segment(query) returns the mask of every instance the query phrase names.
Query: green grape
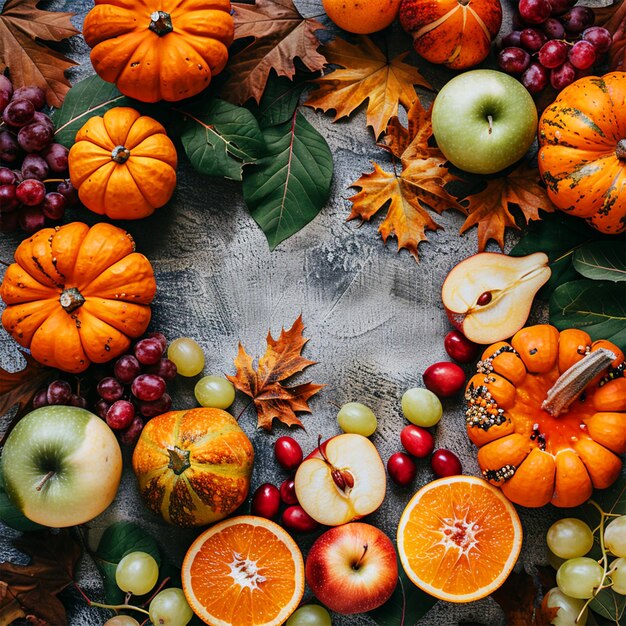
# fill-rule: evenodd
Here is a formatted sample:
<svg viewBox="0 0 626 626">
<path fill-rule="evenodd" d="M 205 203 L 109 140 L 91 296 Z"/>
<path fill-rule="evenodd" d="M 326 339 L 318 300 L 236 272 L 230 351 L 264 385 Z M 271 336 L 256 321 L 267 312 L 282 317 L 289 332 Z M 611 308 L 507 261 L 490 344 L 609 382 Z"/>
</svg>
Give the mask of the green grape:
<svg viewBox="0 0 626 626">
<path fill-rule="evenodd" d="M 338 412 L 337 419 L 339 427 L 346 433 L 353 433 L 362 435 L 368 437 L 376 431 L 377 425 L 377 418 L 371 409 L 362 403 L 356 402 L 350 402 L 343 405 Z"/>
<path fill-rule="evenodd" d="M 186 599 L 181 588 L 167 588 L 157 594 L 150 603 L 149 608 L 149 616 L 151 621 L 154 626 L 184 626 L 193 618 L 193 612 Z"/>
<path fill-rule="evenodd" d="M 332 624 L 329 612 L 322 606 L 314 604 L 310 604 L 302 606 L 293 613 L 284 626 L 331 626 Z"/>
<path fill-rule="evenodd" d="M 613 585 L 612 586 L 613 591 L 621 595 L 626 595 L 626 558 L 621 557 L 611 562 L 610 567 L 610 574 Z"/>
<path fill-rule="evenodd" d="M 558 570 L 559 568 L 567 559 L 562 558 L 555 555 L 552 551 L 548 549 L 547 551 L 548 555 L 548 561 L 554 570 Z"/>
<path fill-rule="evenodd" d="M 621 516 L 613 519 L 606 527 L 604 533 L 604 542 L 607 549 L 616 556 L 626 558 L 626 515 Z"/>
<path fill-rule="evenodd" d="M 558 587 L 554 587 L 545 594 L 543 602 L 543 606 L 550 608 L 558 608 L 557 614 L 550 623 L 554 626 L 585 626 L 587 621 L 588 613 L 587 608 L 582 614 L 578 623 L 576 619 L 583 608 L 585 601 L 580 599 L 575 599 L 564 594 Z"/>
<path fill-rule="evenodd" d="M 115 576 L 117 585 L 122 591 L 130 593 L 134 595 L 142 595 L 148 593 L 157 583 L 159 572 L 158 564 L 152 555 L 141 551 L 134 551 L 124 556 L 117 565 Z"/>
<path fill-rule="evenodd" d="M 105 622 L 103 626 L 140 626 L 139 622 L 133 618 L 129 616 L 125 615 L 118 615 Z"/>
<path fill-rule="evenodd" d="M 563 593 L 573 598 L 584 599 L 592 598 L 594 589 L 600 585 L 603 577 L 604 570 L 594 559 L 586 557 L 577 557 L 566 561 L 557 572 L 556 578 L 557 584 Z"/>
<path fill-rule="evenodd" d="M 198 374 L 203 370 L 205 362 L 204 354 L 199 344 L 191 338 L 184 337 L 178 338 L 171 342 L 168 348 L 167 357 L 177 365 L 177 372 L 183 376 L 188 377 L 192 377 Z"/>
<path fill-rule="evenodd" d="M 402 398 L 401 403 L 403 413 L 407 420 L 418 426 L 427 427 L 433 426 L 438 423 L 441 418 L 443 411 L 441 402 L 437 396 L 429 390 L 422 388 L 411 388 L 405 392 Z"/>
<path fill-rule="evenodd" d="M 547 532 L 547 543 L 550 550 L 557 556 L 565 559 L 569 559 L 583 556 L 589 552 L 593 546 L 594 539 L 592 531 L 586 523 L 576 518 L 565 518 L 554 522 Z"/>
<path fill-rule="evenodd" d="M 235 389 L 232 383 L 223 377 L 213 376 L 205 376 L 198 381 L 195 386 L 194 391 L 196 399 L 201 406 L 206 407 L 222 409 L 226 409 L 231 406 L 235 398 Z"/>
</svg>

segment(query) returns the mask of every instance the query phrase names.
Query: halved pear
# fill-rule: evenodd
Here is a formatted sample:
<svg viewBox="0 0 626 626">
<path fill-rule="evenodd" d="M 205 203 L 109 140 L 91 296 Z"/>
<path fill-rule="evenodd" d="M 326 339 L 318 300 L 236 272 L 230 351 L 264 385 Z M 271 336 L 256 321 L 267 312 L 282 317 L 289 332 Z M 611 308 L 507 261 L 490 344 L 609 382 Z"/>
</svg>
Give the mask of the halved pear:
<svg viewBox="0 0 626 626">
<path fill-rule="evenodd" d="M 551 274 L 546 253 L 538 252 L 520 258 L 498 253 L 483 252 L 472 256 L 459 263 L 449 272 L 442 287 L 442 301 L 450 320 L 469 340 L 481 344 L 488 344 L 507 339 L 525 325 L 536 293 L 547 281 Z"/>
</svg>

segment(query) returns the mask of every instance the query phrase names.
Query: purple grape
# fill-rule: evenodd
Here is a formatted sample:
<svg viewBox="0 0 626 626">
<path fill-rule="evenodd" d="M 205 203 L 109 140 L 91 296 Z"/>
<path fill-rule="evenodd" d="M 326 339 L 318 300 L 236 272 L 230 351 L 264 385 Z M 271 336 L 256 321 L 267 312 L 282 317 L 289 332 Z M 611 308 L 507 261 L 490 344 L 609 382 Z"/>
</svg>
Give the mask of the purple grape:
<svg viewBox="0 0 626 626">
<path fill-rule="evenodd" d="M 0 185 L 0 213 L 7 213 L 15 210 L 20 204 L 20 203 L 16 196 L 16 189 L 15 185 Z"/>
<path fill-rule="evenodd" d="M 64 173 L 68 167 L 68 156 L 69 150 L 61 144 L 56 143 L 52 143 L 43 151 L 41 156 L 46 160 L 51 172 L 58 174 Z"/>
<path fill-rule="evenodd" d="M 27 154 L 23 159 L 21 170 L 24 180 L 29 179 L 35 179 L 41 181 L 45 180 L 49 173 L 49 168 L 45 159 L 38 154 Z"/>
<path fill-rule="evenodd" d="M 36 86 L 24 86 L 15 90 L 13 97 L 14 100 L 19 99 L 25 99 L 31 102 L 36 110 L 39 110 L 43 108 L 46 102 L 45 94 L 44 90 Z"/>
<path fill-rule="evenodd" d="M 148 374 L 142 374 L 133 380 L 131 387 L 131 391 L 136 398 L 141 401 L 154 401 L 159 399 L 166 391 L 166 383 L 162 378 L 156 375 Z"/>
<path fill-rule="evenodd" d="M 141 374 L 141 367 L 138 361 L 133 355 L 127 354 L 120 357 L 114 364 L 114 375 L 122 384 L 131 384 L 135 378 Z"/>
<path fill-rule="evenodd" d="M 113 403 L 122 398 L 124 393 L 124 389 L 120 381 L 112 377 L 105 377 L 99 381 L 97 388 L 97 392 L 101 398 L 110 403 Z"/>
<path fill-rule="evenodd" d="M 65 212 L 66 202 L 65 198 L 57 192 L 48 192 L 45 197 L 42 206 L 42 211 L 45 217 L 52 220 L 58 220 L 62 218 Z"/>
<path fill-rule="evenodd" d="M 95 412 L 101 419 L 105 420 L 107 412 L 111 405 L 103 399 L 101 398 L 95 402 L 94 406 Z"/>
<path fill-rule="evenodd" d="M 32 122 L 35 113 L 35 109 L 33 105 L 29 100 L 21 99 L 16 100 L 12 99 L 10 103 L 7 105 L 2 114 L 3 121 L 10 126 L 15 127 L 22 127 Z"/>
<path fill-rule="evenodd" d="M 55 128 L 53 122 L 49 116 L 40 111 L 36 111 L 33 117 L 33 123 L 37 123 L 45 125 L 50 127 L 54 133 Z"/>
<path fill-rule="evenodd" d="M 22 208 L 22 210 L 18 212 L 18 222 L 21 229 L 28 234 L 32 234 L 43 228 L 45 225 L 45 217 L 39 206 L 28 206 Z"/>
<path fill-rule="evenodd" d="M 139 438 L 143 429 L 144 424 L 143 419 L 138 415 L 136 415 L 131 423 L 125 430 L 121 431 L 120 438 L 120 442 L 124 445 L 128 446 L 132 446 L 136 443 Z"/>
<path fill-rule="evenodd" d="M 146 373 L 154 374 L 161 377 L 167 382 L 173 381 L 177 374 L 177 367 L 174 362 L 167 358 L 161 358 L 157 364 L 150 366 L 146 369 Z"/>
<path fill-rule="evenodd" d="M 70 384 L 64 380 L 55 380 L 48 385 L 47 392 L 47 403 L 50 405 L 65 405 L 69 404 L 70 399 L 72 392 Z"/>
<path fill-rule="evenodd" d="M 167 412 L 172 408 L 172 400 L 169 394 L 164 393 L 160 398 L 154 401 L 140 401 L 138 407 L 141 414 L 148 419 Z"/>
<path fill-rule="evenodd" d="M 86 398 L 83 397 L 76 394 L 71 395 L 69 405 L 80 408 L 87 409 L 88 404 Z"/>
<path fill-rule="evenodd" d="M 48 405 L 47 396 L 47 388 L 43 388 L 38 391 L 33 398 L 32 404 L 34 409 L 40 408 Z"/>
<path fill-rule="evenodd" d="M 30 179 L 25 179 L 16 187 L 16 195 L 18 200 L 23 204 L 30 207 L 40 205 L 44 200 L 46 192 L 45 185 L 40 180 Z"/>
<path fill-rule="evenodd" d="M 514 47 L 520 47 L 520 41 L 521 29 L 512 31 L 502 38 L 501 43 L 501 48 Z"/>
<path fill-rule="evenodd" d="M 529 53 L 521 48 L 515 47 L 509 47 L 503 49 L 498 56 L 498 64 L 500 68 L 508 74 L 517 75 L 523 73 L 529 65 L 531 60 Z"/>
<path fill-rule="evenodd" d="M 564 41 L 556 40 L 550 40 L 543 45 L 538 54 L 538 60 L 545 68 L 550 69 L 556 68 L 563 64 L 567 59 L 569 50 L 568 46 Z"/>
<path fill-rule="evenodd" d="M 576 80 L 576 71 L 573 65 L 567 61 L 561 66 L 550 71 L 550 83 L 555 90 L 560 91 L 567 86 Z"/>
<path fill-rule="evenodd" d="M 563 39 L 565 36 L 565 30 L 563 26 L 560 21 L 554 18 L 548 18 L 545 22 L 541 24 L 541 28 L 548 38 L 549 39 Z"/>
<path fill-rule="evenodd" d="M 53 137 L 53 132 L 48 125 L 37 123 L 32 123 L 22 127 L 19 131 L 17 138 L 18 143 L 23 150 L 28 153 L 43 151 L 51 142 Z"/>
<path fill-rule="evenodd" d="M 592 44 L 595 48 L 598 54 L 603 54 L 609 50 L 612 44 L 612 34 L 605 28 L 597 26 L 592 26 L 592 27 L 585 29 L 582 34 L 582 39 Z"/>
<path fill-rule="evenodd" d="M 5 130 L 0 130 L 0 161 L 7 163 L 13 163 L 18 157 L 21 151 L 16 139 L 11 133 Z"/>
<path fill-rule="evenodd" d="M 140 364 L 145 365 L 153 365 L 159 362 L 163 353 L 163 348 L 160 341 L 156 338 L 146 338 L 138 341 L 134 348 L 134 354 Z"/>
<path fill-rule="evenodd" d="M 13 185 L 17 183 L 17 179 L 14 172 L 10 169 L 5 167 L 0 167 L 0 185 Z"/>
<path fill-rule="evenodd" d="M 552 8 L 551 15 L 556 16 L 561 15 L 567 11 L 576 4 L 577 0 L 550 0 L 551 8 Z"/>
<path fill-rule="evenodd" d="M 160 343 L 164 352 L 167 347 L 167 340 L 166 336 L 162 333 L 155 331 L 153 332 L 148 333 L 147 338 L 153 338 L 157 339 Z"/>
<path fill-rule="evenodd" d="M 111 429 L 118 430 L 124 429 L 130 426 L 135 416 L 135 408 L 133 404 L 126 400 L 118 400 L 111 405 L 108 410 L 105 418 L 108 425 Z"/>
<path fill-rule="evenodd" d="M 584 30 L 593 25 L 595 18 L 594 12 L 591 8 L 583 6 L 575 6 L 562 15 L 560 19 L 566 31 L 571 34 L 578 34 L 583 32 Z"/>
<path fill-rule="evenodd" d="M 531 94 L 535 94 L 539 93 L 545 89 L 548 83 L 548 74 L 546 69 L 539 63 L 531 63 L 520 79 L 522 83 Z"/>
<path fill-rule="evenodd" d="M 552 9 L 549 0 L 520 0 L 518 8 L 521 16 L 526 23 L 533 24 L 539 24 L 545 21 L 550 16 Z"/>
<path fill-rule="evenodd" d="M 535 28 L 525 28 L 520 35 L 520 43 L 523 48 L 532 53 L 537 51 L 546 43 L 547 39 L 545 34 Z"/>
<path fill-rule="evenodd" d="M 75 205 L 78 201 L 78 196 L 76 190 L 68 179 L 58 184 L 57 188 L 57 192 L 64 196 L 66 200 L 66 206 L 71 207 Z"/>
<path fill-rule="evenodd" d="M 579 40 L 569 49 L 568 60 L 576 69 L 584 70 L 590 68 L 595 63 L 597 56 L 596 50 L 593 44 L 585 40 Z"/>
</svg>

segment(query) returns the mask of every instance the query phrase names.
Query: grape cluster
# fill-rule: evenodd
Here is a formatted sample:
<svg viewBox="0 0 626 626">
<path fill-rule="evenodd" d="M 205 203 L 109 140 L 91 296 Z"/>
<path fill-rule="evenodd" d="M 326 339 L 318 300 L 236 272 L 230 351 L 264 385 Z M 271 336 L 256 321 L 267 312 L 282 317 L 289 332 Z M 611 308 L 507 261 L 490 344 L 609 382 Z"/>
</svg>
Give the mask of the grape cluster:
<svg viewBox="0 0 626 626">
<path fill-rule="evenodd" d="M 53 141 L 55 128 L 49 116 L 42 112 L 45 102 L 45 93 L 40 87 L 26 86 L 14 90 L 11 81 L 0 73 L 0 232 L 11 232 L 19 228 L 30 234 L 44 227 L 47 220 L 57 221 L 63 217 L 65 210 L 76 202 L 77 198 L 75 190 L 67 178 L 68 152 L 66 147 Z"/>
<path fill-rule="evenodd" d="M 585 6 L 573 6 L 577 0 L 520 0 L 517 14 L 514 23 L 516 29 L 506 35 L 501 42 L 502 48 L 498 56 L 498 66 L 505 72 L 517 77 L 532 95 L 538 94 L 549 86 L 558 92 L 579 78 L 590 73 L 594 65 L 611 46 L 612 38 L 608 29 L 594 25 L 595 17 L 593 10 Z"/>
</svg>

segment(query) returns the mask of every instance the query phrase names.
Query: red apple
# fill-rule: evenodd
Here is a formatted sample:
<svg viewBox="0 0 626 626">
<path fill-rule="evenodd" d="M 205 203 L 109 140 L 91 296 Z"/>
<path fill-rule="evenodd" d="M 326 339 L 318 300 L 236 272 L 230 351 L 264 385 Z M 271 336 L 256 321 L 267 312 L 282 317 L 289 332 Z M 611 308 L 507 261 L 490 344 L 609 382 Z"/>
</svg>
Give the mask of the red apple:
<svg viewBox="0 0 626 626">
<path fill-rule="evenodd" d="M 379 529 L 369 524 L 354 522 L 330 529 L 320 536 L 310 549 L 306 562 L 306 581 L 318 599 L 331 610 L 346 615 L 370 611 L 384 604 L 391 596 L 397 584 L 398 573 L 396 552 L 390 539 Z"/>
</svg>

